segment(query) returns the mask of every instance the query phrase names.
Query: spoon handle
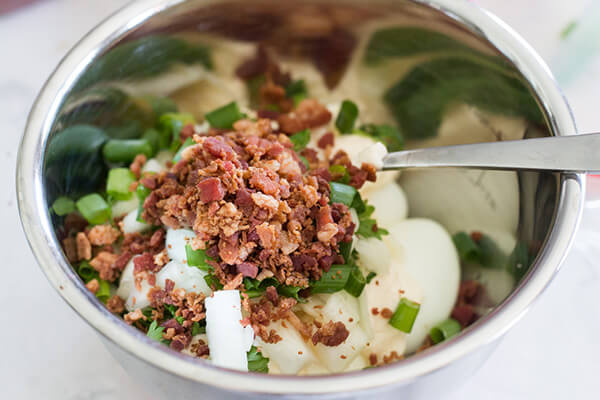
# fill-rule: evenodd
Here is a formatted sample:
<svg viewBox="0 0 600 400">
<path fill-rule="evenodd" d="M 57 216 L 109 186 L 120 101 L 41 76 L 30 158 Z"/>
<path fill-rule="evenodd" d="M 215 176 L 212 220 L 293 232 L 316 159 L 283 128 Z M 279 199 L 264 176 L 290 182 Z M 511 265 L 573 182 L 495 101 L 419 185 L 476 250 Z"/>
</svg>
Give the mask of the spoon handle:
<svg viewBox="0 0 600 400">
<path fill-rule="evenodd" d="M 409 168 L 434 167 L 464 167 L 482 169 L 509 170 L 531 170 L 564 171 L 587 173 L 600 173 L 600 132 L 582 135 L 562 136 L 509 141 L 491 142 L 417 149 L 390 153 L 384 157 L 382 170 L 391 170 Z"/>
</svg>

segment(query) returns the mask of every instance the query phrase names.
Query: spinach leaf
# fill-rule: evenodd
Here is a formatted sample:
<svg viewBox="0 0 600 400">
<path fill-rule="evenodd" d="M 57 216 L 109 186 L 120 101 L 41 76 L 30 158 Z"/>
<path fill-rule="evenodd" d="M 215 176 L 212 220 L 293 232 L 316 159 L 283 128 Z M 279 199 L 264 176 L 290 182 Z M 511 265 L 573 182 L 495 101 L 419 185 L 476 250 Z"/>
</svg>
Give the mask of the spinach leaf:
<svg viewBox="0 0 600 400">
<path fill-rule="evenodd" d="M 268 373 L 268 366 L 269 358 L 264 357 L 260 351 L 253 345 L 247 353 L 248 367 L 248 371 L 266 373 Z"/>
</svg>

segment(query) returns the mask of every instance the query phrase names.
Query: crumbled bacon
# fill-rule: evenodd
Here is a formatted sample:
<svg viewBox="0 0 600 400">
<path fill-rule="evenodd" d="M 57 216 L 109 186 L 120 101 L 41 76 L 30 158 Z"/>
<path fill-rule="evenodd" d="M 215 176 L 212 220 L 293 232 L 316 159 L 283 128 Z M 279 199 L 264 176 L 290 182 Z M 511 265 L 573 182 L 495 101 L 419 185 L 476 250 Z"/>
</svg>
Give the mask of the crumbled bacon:
<svg viewBox="0 0 600 400">
<path fill-rule="evenodd" d="M 123 299 L 117 295 L 115 295 L 108 299 L 106 305 L 109 311 L 116 314 L 120 314 L 124 311 L 125 307 L 125 303 Z"/>
<path fill-rule="evenodd" d="M 299 103 L 296 109 L 286 114 L 280 115 L 277 120 L 282 131 L 288 134 L 293 134 L 306 129 L 318 127 L 326 124 L 330 121 L 332 116 L 328 109 L 317 101 L 313 99 L 305 99 Z"/>
<path fill-rule="evenodd" d="M 90 242 L 88 238 L 84 232 L 79 232 L 76 236 L 77 256 L 79 260 L 89 260 L 92 256 L 92 248 Z"/>
<path fill-rule="evenodd" d="M 143 154 L 137 154 L 130 166 L 130 171 L 134 174 L 136 178 L 140 178 L 143 165 L 147 162 L 147 157 Z"/>
<path fill-rule="evenodd" d="M 99 283 L 97 279 L 92 279 L 86 284 L 86 288 L 91 291 L 94 295 L 99 289 Z"/>
<path fill-rule="evenodd" d="M 97 246 L 105 245 L 109 245 L 115 242 L 119 238 L 120 234 L 118 230 L 113 227 L 109 225 L 97 225 L 92 227 L 88 233 L 87 236 L 91 244 Z"/>
<path fill-rule="evenodd" d="M 338 321 L 334 323 L 333 321 L 329 321 L 329 322 L 323 325 L 313 334 L 311 340 L 314 345 L 321 343 L 326 346 L 333 347 L 337 346 L 344 342 L 348 338 L 349 332 L 343 322 Z"/>
</svg>

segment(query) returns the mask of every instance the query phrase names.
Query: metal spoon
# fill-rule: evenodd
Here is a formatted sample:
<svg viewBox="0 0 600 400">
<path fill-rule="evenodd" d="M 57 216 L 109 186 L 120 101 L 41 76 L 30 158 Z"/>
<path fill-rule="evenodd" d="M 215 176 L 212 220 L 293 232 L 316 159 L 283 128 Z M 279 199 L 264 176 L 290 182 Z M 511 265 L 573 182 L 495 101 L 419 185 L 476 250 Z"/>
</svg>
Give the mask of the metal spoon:
<svg viewBox="0 0 600 400">
<path fill-rule="evenodd" d="M 504 141 L 426 148 L 389 153 L 384 157 L 382 170 L 392 170 L 410 168 L 435 167 L 464 167 L 482 169 L 507 170 L 530 170 L 563 171 L 587 173 L 600 173 L 600 132 L 582 135 L 562 136 L 509 141 Z"/>
</svg>

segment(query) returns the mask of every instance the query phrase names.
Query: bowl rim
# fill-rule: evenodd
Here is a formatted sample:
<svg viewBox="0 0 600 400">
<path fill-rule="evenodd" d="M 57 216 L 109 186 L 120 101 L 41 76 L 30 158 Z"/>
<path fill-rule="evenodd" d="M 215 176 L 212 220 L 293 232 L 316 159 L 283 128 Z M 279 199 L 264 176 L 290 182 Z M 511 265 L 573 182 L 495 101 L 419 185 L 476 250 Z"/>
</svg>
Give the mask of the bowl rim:
<svg viewBox="0 0 600 400">
<path fill-rule="evenodd" d="M 362 371 L 321 376 L 302 376 L 270 375 L 229 370 L 172 351 L 133 328 L 111 313 L 87 290 L 63 255 L 51 225 L 42 184 L 43 155 L 52 125 L 64 98 L 83 71 L 106 48 L 152 16 L 186 0 L 149 0 L 130 3 L 103 21 L 81 39 L 63 59 L 42 88 L 30 112 L 19 150 L 16 176 L 19 212 L 29 244 L 42 270 L 66 302 L 89 324 L 106 338 L 127 352 L 155 367 L 184 378 L 223 389 L 266 394 L 323 394 L 366 390 L 387 385 L 408 383 L 421 376 L 429 374 L 498 339 L 523 315 L 555 276 L 571 244 L 582 213 L 586 182 L 581 174 L 561 174 L 558 205 L 550 233 L 529 273 L 502 305 L 478 322 L 477 327 L 429 351 L 422 352 L 402 362 Z M 575 121 L 566 100 L 556 85 L 548 67 L 529 45 L 509 27 L 494 15 L 462 0 L 410 0 L 440 11 L 491 43 L 521 72 L 539 98 L 540 105 L 545 111 L 553 134 L 560 135 L 576 134 Z"/>
</svg>

